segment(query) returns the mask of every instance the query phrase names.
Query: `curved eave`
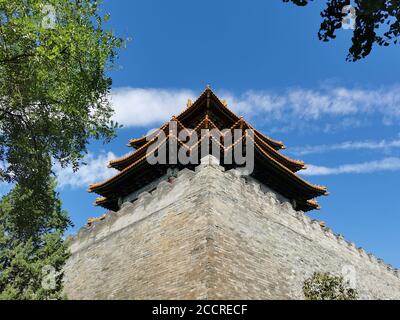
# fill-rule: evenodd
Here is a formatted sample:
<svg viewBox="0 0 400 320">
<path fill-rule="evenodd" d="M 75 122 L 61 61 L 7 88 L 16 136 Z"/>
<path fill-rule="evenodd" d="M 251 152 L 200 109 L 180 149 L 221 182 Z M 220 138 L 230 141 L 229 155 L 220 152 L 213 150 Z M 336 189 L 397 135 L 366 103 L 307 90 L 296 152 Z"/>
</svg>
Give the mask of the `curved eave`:
<svg viewBox="0 0 400 320">
<path fill-rule="evenodd" d="M 113 160 L 109 161 L 108 167 L 111 168 L 118 169 L 116 170 L 122 171 L 126 168 L 131 164 L 137 160 L 140 159 L 143 154 L 146 153 L 148 146 L 152 143 L 159 137 L 155 136 L 154 138 L 148 141 L 143 145 L 135 151 L 123 157 Z"/>
<path fill-rule="evenodd" d="M 313 210 L 320 210 L 321 208 L 316 200 L 308 200 L 306 201 L 298 201 L 296 204 L 296 209 L 306 212 Z"/>
<path fill-rule="evenodd" d="M 144 153 L 143 151 L 143 155 L 138 159 L 112 177 L 102 182 L 91 184 L 89 186 L 88 192 L 95 192 L 99 194 L 102 194 L 102 190 L 104 190 L 112 184 L 116 183 L 120 180 L 119 179 L 123 178 L 125 174 L 128 174 L 130 170 L 135 168 L 143 163 L 147 163 L 146 158 L 147 160 L 148 154 L 146 149 Z M 161 141 L 157 147 L 161 146 L 162 144 L 167 142 L 170 136 L 168 136 L 162 141 Z M 155 148 L 151 151 L 153 152 L 158 149 L 156 148 Z"/>
<path fill-rule="evenodd" d="M 298 171 L 306 169 L 304 161 L 294 160 L 289 158 L 279 153 L 267 144 L 256 135 L 256 140 L 266 148 L 272 157 L 293 172 L 298 172 Z M 148 141 L 134 152 L 125 156 L 121 158 L 110 161 L 108 167 L 110 168 L 114 168 L 120 171 L 124 169 L 132 163 L 132 161 L 135 161 L 143 150 L 149 147 L 149 145 L 155 140 L 150 140 L 152 141 Z"/>
<path fill-rule="evenodd" d="M 291 180 L 296 184 L 300 185 L 307 190 L 311 191 L 310 192 L 311 197 L 314 197 L 328 194 L 327 189 L 325 186 L 321 186 L 312 184 L 308 182 L 291 171 L 280 163 L 274 159 L 267 153 L 253 140 L 255 146 L 258 151 L 265 157 L 270 161 L 270 163 L 283 173 Z"/>
<path fill-rule="evenodd" d="M 276 160 L 281 163 L 288 168 L 293 172 L 296 172 L 300 170 L 305 169 L 305 165 L 303 161 L 295 160 L 291 159 L 286 156 L 281 154 L 262 139 L 260 135 L 245 121 L 239 118 L 237 122 L 233 126 L 242 121 L 246 126 L 254 131 L 254 135 L 258 143 L 262 145 L 271 156 Z M 139 148 L 134 152 L 118 159 L 110 161 L 108 166 L 116 169 L 120 171 L 124 169 L 137 159 L 144 149 L 146 149 L 152 142 L 158 138 L 159 134 L 156 134 L 150 141 L 146 139 L 146 143 Z M 194 130 L 199 129 L 199 126 L 203 124 L 206 129 L 205 124 L 206 116 Z M 160 134 L 166 129 L 166 124 L 159 129 Z M 179 125 L 184 129 L 188 129 L 178 120 Z M 210 119 L 209 121 L 216 129 L 220 130 Z"/>
<path fill-rule="evenodd" d="M 140 148 L 147 143 L 150 139 L 151 134 L 147 135 L 146 135 L 139 138 L 129 140 L 128 145 L 128 146 L 133 147 L 136 149 L 138 149 Z M 160 131 L 165 129 L 168 126 L 169 122 L 169 121 L 165 123 L 159 128 Z"/>
<path fill-rule="evenodd" d="M 263 144 L 264 148 L 269 150 L 270 154 L 273 154 L 273 157 L 282 164 L 293 172 L 297 172 L 297 171 L 305 169 L 305 164 L 303 161 L 297 160 L 292 159 L 278 152 L 274 149 L 262 139 L 260 138 L 259 134 L 255 131 L 254 131 L 257 142 Z"/>
<path fill-rule="evenodd" d="M 90 184 L 88 192 L 95 192 L 100 194 L 111 186 L 111 185 L 116 183 L 132 170 L 133 170 L 138 166 L 142 164 L 147 162 L 146 160 L 150 153 L 146 152 L 141 157 L 118 173 L 112 177 L 102 182 L 94 184 Z M 155 152 L 161 145 L 168 142 L 171 137 L 175 139 L 179 143 L 182 145 L 182 142 L 178 141 L 176 136 L 168 135 L 164 140 L 160 142 L 156 148 L 153 148 L 151 152 Z M 193 148 L 202 142 L 201 138 Z"/>
<path fill-rule="evenodd" d="M 118 181 L 119 179 L 120 178 L 124 176 L 128 171 L 146 160 L 146 155 L 145 155 L 124 169 L 109 179 L 99 183 L 91 184 L 89 186 L 88 192 L 95 192 L 101 194 L 101 190 L 105 189 L 107 187 L 111 184 Z"/>
<path fill-rule="evenodd" d="M 294 173 L 283 165 L 277 161 L 266 152 L 250 137 L 253 141 L 256 148 L 278 171 L 286 176 L 292 182 L 305 190 L 308 190 L 309 197 L 311 198 L 322 195 L 327 195 L 326 187 L 314 185 L 306 181 Z M 134 162 L 114 176 L 107 180 L 99 183 L 90 185 L 88 192 L 95 192 L 101 194 L 114 185 L 134 168 L 140 164 L 146 161 L 147 153 L 146 153 L 140 158 Z M 167 136 L 162 142 L 160 142 L 159 146 L 168 141 L 171 136 Z M 237 144 L 239 140 L 244 138 L 244 134 L 240 139 L 233 144 Z M 194 147 L 201 143 L 201 138 Z M 176 137 L 172 136 L 172 138 L 177 139 Z M 157 149 L 154 147 L 153 152 Z M 223 148 L 221 144 L 219 145 Z"/>
<path fill-rule="evenodd" d="M 95 202 L 94 205 L 96 206 L 100 206 L 109 210 L 116 211 L 118 210 L 118 201 L 115 199 L 109 199 L 105 197 L 98 197 Z"/>
<path fill-rule="evenodd" d="M 143 137 L 135 139 L 133 139 L 128 142 L 128 146 L 132 147 L 136 149 L 140 148 L 145 142 L 147 140 L 147 136 L 143 136 Z"/>
</svg>

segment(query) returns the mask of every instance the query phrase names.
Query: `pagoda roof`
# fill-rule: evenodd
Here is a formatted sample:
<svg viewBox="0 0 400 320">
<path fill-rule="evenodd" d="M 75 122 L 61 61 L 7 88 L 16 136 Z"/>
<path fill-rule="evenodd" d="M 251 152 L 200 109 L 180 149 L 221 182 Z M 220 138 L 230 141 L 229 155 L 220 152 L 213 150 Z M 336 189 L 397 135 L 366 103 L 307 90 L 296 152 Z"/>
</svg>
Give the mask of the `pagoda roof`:
<svg viewBox="0 0 400 320">
<path fill-rule="evenodd" d="M 160 128 L 157 133 L 146 137 L 146 143 L 139 147 L 136 151 L 117 159 L 110 161 L 108 166 L 121 171 L 141 157 L 149 145 L 158 138 L 161 133 L 167 135 L 169 121 L 162 126 Z M 255 140 L 263 149 L 270 156 L 293 172 L 296 172 L 305 168 L 304 162 L 299 160 L 293 160 L 278 152 L 259 135 L 254 131 L 254 136 Z M 176 121 L 180 130 L 192 130 L 191 134 L 196 133 L 202 129 L 216 129 L 222 137 L 224 134 L 222 131 L 206 114 L 202 120 L 192 129 L 188 128 L 179 121 L 177 117 L 173 117 L 170 121 Z M 230 127 L 230 130 L 237 128 L 254 130 L 253 127 L 241 117 Z"/>
<path fill-rule="evenodd" d="M 172 118 L 181 130 L 191 130 L 190 132 L 197 132 L 202 129 L 218 129 L 223 136 L 222 127 L 233 129 L 235 128 L 252 129 L 253 135 L 249 135 L 243 130 L 241 137 L 227 147 L 217 140 L 222 154 L 228 149 L 232 148 L 246 137 L 250 137 L 254 144 L 255 158 L 255 169 L 253 175 L 258 179 L 289 199 L 296 201 L 296 209 L 306 211 L 320 208 L 314 198 L 323 195 L 328 195 L 325 187 L 312 184 L 299 177 L 295 172 L 305 168 L 303 161 L 293 160 L 277 152 L 284 146 L 281 142 L 273 140 L 256 130 L 241 117 L 237 116 L 223 104 L 208 86 L 200 97 L 182 113 Z M 95 192 L 103 197 L 96 199 L 96 204 L 112 210 L 118 210 L 118 197 L 123 196 L 138 190 L 156 178 L 164 174 L 168 165 L 152 165 L 148 163 L 147 158 L 151 152 L 155 152 L 161 145 L 166 144 L 172 139 L 176 140 L 179 146 L 190 151 L 197 150 L 201 140 L 197 141 L 196 145 L 189 146 L 179 140 L 177 136 L 170 132 L 166 122 L 154 135 L 130 141 L 129 145 L 138 149 L 134 152 L 116 160 L 110 161 L 109 166 L 121 170 L 116 175 L 102 182 L 90 185 L 88 192 Z M 158 141 L 159 135 L 165 133 L 165 138 L 154 148 L 149 152 L 148 147 Z M 215 140 L 211 135 L 207 137 Z M 218 120 L 218 124 L 213 122 Z"/>
<path fill-rule="evenodd" d="M 174 118 L 182 122 L 185 119 L 192 117 L 194 113 L 203 107 L 203 102 L 206 101 L 209 108 L 215 107 L 218 108 L 234 123 L 240 120 L 240 117 L 230 110 L 214 93 L 208 85 L 203 92 L 196 100 L 196 101 Z M 276 150 L 285 149 L 283 142 L 275 140 L 265 135 L 259 131 L 252 127 L 250 128 L 254 130 L 256 136 L 257 135 L 267 144 L 271 147 Z M 131 139 L 127 145 L 137 149 L 146 144 L 148 137 L 146 135 L 136 139 Z M 165 127 L 168 123 L 164 124 Z"/>
</svg>

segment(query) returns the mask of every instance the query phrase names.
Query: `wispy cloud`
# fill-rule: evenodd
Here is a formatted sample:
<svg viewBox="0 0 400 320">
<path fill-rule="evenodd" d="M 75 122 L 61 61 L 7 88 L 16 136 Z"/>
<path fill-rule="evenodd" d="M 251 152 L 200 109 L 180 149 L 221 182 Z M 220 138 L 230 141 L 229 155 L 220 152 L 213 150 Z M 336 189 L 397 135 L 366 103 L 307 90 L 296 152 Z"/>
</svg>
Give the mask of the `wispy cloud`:
<svg viewBox="0 0 400 320">
<path fill-rule="evenodd" d="M 238 113 L 250 118 L 262 119 L 266 122 L 274 123 L 278 121 L 279 125 L 291 128 L 308 123 L 319 123 L 321 119 L 331 120 L 344 126 L 361 125 L 362 120 L 370 116 L 377 115 L 385 125 L 389 125 L 400 120 L 400 85 L 371 90 L 356 88 L 348 88 L 337 86 L 327 86 L 314 89 L 292 88 L 280 93 L 264 90 L 249 90 L 241 94 L 237 94 L 230 91 L 217 90 L 217 94 L 223 99 L 227 100 L 230 107 Z M 113 91 L 112 100 L 115 110 L 115 120 L 127 127 L 134 126 L 147 126 L 160 123 L 169 119 L 171 115 L 178 113 L 184 109 L 188 98 L 194 99 L 199 93 L 186 89 L 160 89 L 120 88 Z M 325 123 L 325 128 L 332 129 L 332 125 Z"/>
<path fill-rule="evenodd" d="M 107 167 L 108 162 L 113 159 L 117 158 L 114 153 L 110 152 L 106 153 L 102 153 L 96 156 L 90 153 L 85 157 L 84 161 L 87 165 L 82 165 L 77 172 L 73 172 L 72 167 L 61 168 L 57 163 L 54 168 L 55 174 L 57 175 L 58 187 L 61 189 L 68 187 L 73 188 L 77 188 L 88 187 L 92 183 L 99 182 L 109 178 L 116 173 L 116 170 Z"/>
<path fill-rule="evenodd" d="M 189 98 L 193 99 L 196 95 L 191 90 L 159 89 L 124 88 L 114 89 L 112 95 L 112 103 L 115 110 L 114 120 L 126 127 L 131 127 L 135 126 L 142 127 L 164 122 L 170 119 L 172 115 L 179 113 L 183 110 Z"/>
<path fill-rule="evenodd" d="M 57 185 L 58 189 L 62 189 L 69 188 L 73 189 L 80 188 L 87 188 L 92 183 L 100 182 L 109 178 L 117 173 L 117 170 L 107 167 L 109 161 L 118 158 L 115 154 L 111 152 L 105 153 L 103 152 L 97 155 L 90 153 L 83 160 L 84 164 L 81 165 L 78 171 L 74 172 L 72 167 L 63 168 L 57 163 L 53 166 L 53 170 L 57 178 Z M 14 185 L 13 183 L 0 182 L 0 197 L 8 193 Z"/>
<path fill-rule="evenodd" d="M 301 175 L 307 176 L 326 175 L 350 174 L 354 174 L 371 173 L 381 171 L 396 171 L 400 170 L 400 158 L 390 157 L 392 158 L 387 158 L 377 161 L 372 161 L 360 163 L 353 164 L 349 164 L 341 165 L 337 167 L 330 167 L 311 165 L 307 165 L 308 169 L 301 172 Z"/>
<path fill-rule="evenodd" d="M 307 145 L 308 146 L 295 147 L 290 149 L 290 153 L 297 155 L 319 154 L 322 153 L 334 151 L 364 150 L 389 150 L 393 148 L 400 148 L 400 139 L 387 141 L 388 140 L 374 141 L 348 141 L 341 143 L 337 144 L 325 145 L 317 145 L 313 146 Z"/>
</svg>

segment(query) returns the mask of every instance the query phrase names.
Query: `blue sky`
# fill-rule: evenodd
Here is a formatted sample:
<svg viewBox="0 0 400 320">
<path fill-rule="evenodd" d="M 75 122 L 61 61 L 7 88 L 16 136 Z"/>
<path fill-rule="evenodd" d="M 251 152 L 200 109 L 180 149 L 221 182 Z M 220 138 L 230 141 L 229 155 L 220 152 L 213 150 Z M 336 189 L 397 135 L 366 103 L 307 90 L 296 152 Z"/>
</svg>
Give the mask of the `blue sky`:
<svg viewBox="0 0 400 320">
<path fill-rule="evenodd" d="M 112 15 L 109 25 L 118 35 L 134 38 L 121 53 L 117 68 L 109 73 L 113 78 L 113 101 L 116 111 L 115 119 L 125 126 L 118 131 L 118 137 L 106 146 L 97 141 L 89 145 L 88 165 L 74 175 L 67 171 L 60 172 L 59 188 L 65 207 L 70 213 L 76 226 L 69 232 L 74 233 L 90 218 L 104 213 L 103 209 L 93 207 L 95 196 L 86 192 L 89 183 L 101 181 L 112 173 L 106 167 L 106 161 L 130 151 L 126 144 L 130 138 L 141 136 L 184 108 L 187 98 L 196 98 L 208 83 L 222 99 L 226 99 L 230 107 L 250 121 L 254 126 L 275 139 L 284 141 L 287 148 L 285 154 L 305 161 L 309 166 L 307 180 L 327 186 L 331 196 L 320 199 L 322 210 L 310 215 L 324 221 L 336 232 L 395 266 L 400 267 L 399 233 L 400 221 L 399 183 L 400 173 L 400 82 L 398 78 L 400 71 L 399 48 L 374 48 L 372 55 L 363 61 L 351 64 L 345 61 L 352 31 L 341 29 L 336 40 L 326 44 L 317 40 L 317 33 L 320 22 L 319 12 L 324 4 L 317 3 L 301 8 L 278 0 L 272 1 L 189 1 L 185 0 L 157 1 L 106 0 L 102 9 Z"/>
</svg>

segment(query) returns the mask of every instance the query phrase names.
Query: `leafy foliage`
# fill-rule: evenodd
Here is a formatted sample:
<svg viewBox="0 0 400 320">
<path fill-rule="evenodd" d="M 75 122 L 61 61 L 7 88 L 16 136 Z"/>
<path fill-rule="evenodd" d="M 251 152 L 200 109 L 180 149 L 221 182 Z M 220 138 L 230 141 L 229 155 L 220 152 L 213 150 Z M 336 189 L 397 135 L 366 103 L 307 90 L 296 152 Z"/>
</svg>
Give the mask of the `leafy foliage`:
<svg viewBox="0 0 400 320">
<path fill-rule="evenodd" d="M 26 183 L 32 172 L 47 174 L 48 163 L 53 159 L 60 162 L 62 166 L 72 165 L 76 170 L 86 150 L 86 144 L 90 138 L 103 139 L 107 141 L 113 137 L 117 126 L 111 119 L 113 112 L 108 99 L 112 80 L 106 76 L 106 71 L 111 68 L 117 56 L 117 49 L 123 45 L 124 41 L 102 27 L 108 19 L 108 15 L 100 16 L 98 7 L 99 0 L 0 0 L 0 159 L 3 163 L 3 167 L 0 171 L 0 179 L 7 181 L 22 181 Z M 30 180 L 33 189 L 37 181 Z"/>
<path fill-rule="evenodd" d="M 400 33 L 400 0 L 354 0 L 354 7 L 356 11 L 356 21 L 352 41 L 347 60 L 354 61 L 364 58 L 370 54 L 374 44 L 381 46 L 388 46 L 391 44 L 397 44 Z M 320 40 L 324 41 L 328 41 L 336 38 L 336 31 L 342 27 L 342 20 L 346 13 L 343 13 L 343 8 L 352 2 L 349 0 L 328 0 L 325 8 L 321 13 L 323 20 L 318 35 Z M 299 6 L 306 6 L 311 0 L 282 0 L 285 2 L 292 2 Z"/>
<path fill-rule="evenodd" d="M 72 165 L 74 169 L 78 168 L 86 151 L 86 146 L 90 138 L 109 140 L 114 136 L 118 125 L 111 120 L 113 112 L 109 100 L 111 80 L 106 74 L 113 66 L 119 49 L 125 44 L 123 40 L 104 28 L 109 16 L 100 14 L 99 0 L 0 0 L 0 163 L 0 181 L 12 182 L 16 187 L 0 202 L 0 299 L 57 299 L 62 297 L 62 268 L 68 256 L 67 247 L 62 238 L 65 231 L 71 223 L 66 212 L 61 209 L 61 203 L 55 190 L 55 183 L 51 170 L 55 160 L 63 166 Z M 43 285 L 49 272 L 48 266 L 54 273 L 54 282 L 51 286 Z"/>
<path fill-rule="evenodd" d="M 62 238 L 64 232 L 71 224 L 67 214 L 61 207 L 61 203 L 54 189 L 56 185 L 54 178 L 49 178 L 43 182 L 43 193 L 38 197 L 35 191 L 18 184 L 8 195 L 4 196 L 0 204 L 0 299 L 62 299 L 62 268 L 69 255 L 68 249 Z M 47 286 L 42 283 L 50 276 L 49 280 L 53 282 Z"/>
<path fill-rule="evenodd" d="M 303 287 L 303 292 L 306 299 L 311 300 L 357 300 L 357 294 L 356 289 L 348 288 L 343 278 L 344 277 L 332 275 L 328 273 L 321 273 L 315 272 L 313 276 L 305 281 Z"/>
</svg>

